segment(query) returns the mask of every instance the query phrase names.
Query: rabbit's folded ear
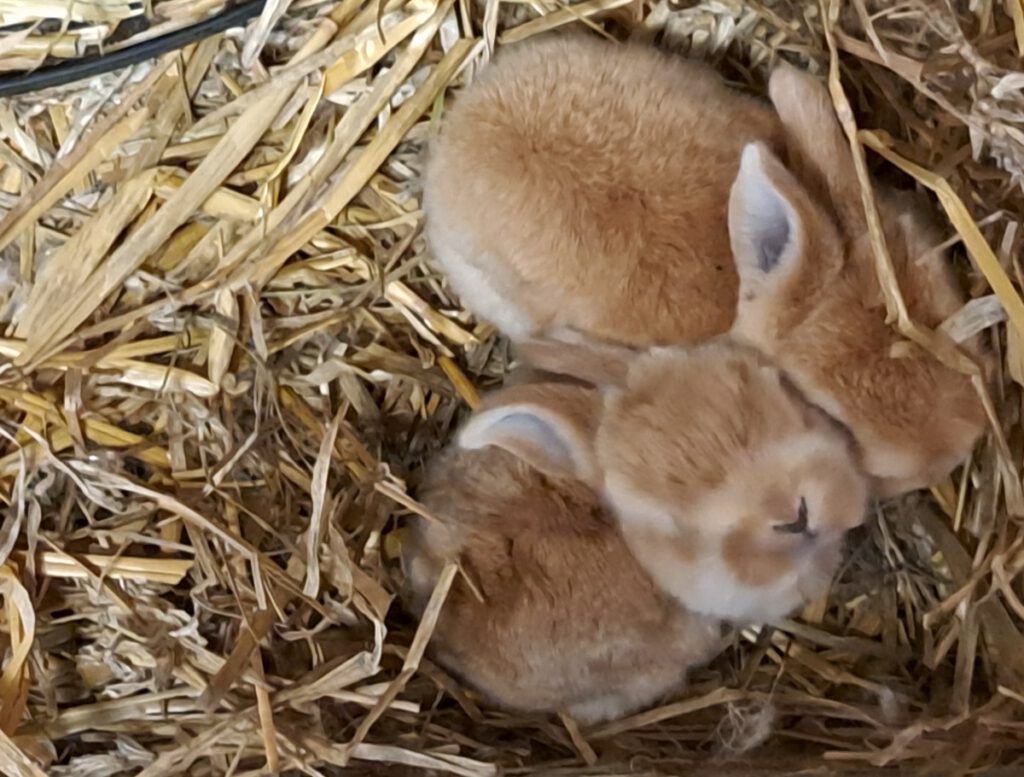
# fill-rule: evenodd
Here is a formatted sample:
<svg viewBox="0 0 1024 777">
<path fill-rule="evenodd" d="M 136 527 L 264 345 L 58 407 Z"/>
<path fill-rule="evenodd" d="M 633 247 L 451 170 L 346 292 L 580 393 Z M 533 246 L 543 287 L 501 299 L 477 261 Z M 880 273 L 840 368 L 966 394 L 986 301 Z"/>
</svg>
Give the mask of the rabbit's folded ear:
<svg viewBox="0 0 1024 777">
<path fill-rule="evenodd" d="M 852 154 L 825 84 L 815 76 L 782 62 L 773 71 L 769 80 L 769 94 L 783 124 L 789 166 L 815 195 L 830 203 L 850 233 L 854 234 L 862 229 L 864 220 L 860 189 Z"/>
<path fill-rule="evenodd" d="M 519 385 L 499 392 L 471 417 L 458 436 L 458 444 L 464 449 L 476 449 L 494 446 L 506 450 L 544 474 L 581 480 L 596 485 L 599 479 L 593 439 L 601 404 L 599 392 L 574 386 L 543 384 Z"/>
<path fill-rule="evenodd" d="M 576 338 L 572 341 L 545 339 L 536 339 L 519 342 L 516 347 L 516 355 L 528 366 L 550 373 L 574 378 L 598 387 L 620 387 L 625 384 L 630 365 L 638 353 L 623 346 L 587 341 L 581 338 Z"/>
</svg>

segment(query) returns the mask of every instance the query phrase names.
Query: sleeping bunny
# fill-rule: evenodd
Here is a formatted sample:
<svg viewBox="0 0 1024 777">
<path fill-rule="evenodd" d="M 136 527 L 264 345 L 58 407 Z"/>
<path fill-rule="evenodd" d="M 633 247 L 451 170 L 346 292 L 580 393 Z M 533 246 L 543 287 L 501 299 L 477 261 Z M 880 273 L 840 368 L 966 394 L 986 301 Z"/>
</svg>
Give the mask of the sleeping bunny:
<svg viewBox="0 0 1024 777">
<path fill-rule="evenodd" d="M 891 349 L 900 337 L 887 325 L 852 159 L 826 91 L 816 79 L 789 66 L 775 70 L 769 84 L 773 108 L 728 88 L 712 70 L 645 48 L 580 37 L 550 37 L 506 49 L 455 101 L 430 154 L 425 177 L 426 234 L 435 257 L 466 305 L 516 339 L 572 337 L 636 347 L 697 342 L 727 332 L 767 354 L 808 398 L 850 429 L 876 495 L 890 495 L 935 483 L 965 459 L 984 427 L 983 410 L 969 379 L 927 356 L 896 356 Z M 939 233 L 912 197 L 880 189 L 879 207 L 898 279 L 913 319 L 933 328 L 961 306 L 962 300 L 938 245 Z"/>
<path fill-rule="evenodd" d="M 437 520 L 417 519 L 405 553 L 410 599 L 421 608 L 445 562 L 457 559 L 473 584 L 458 583 L 441 615 L 433 640 L 438 659 L 501 705 L 527 710 L 566 709 L 584 721 L 619 715 L 650 702 L 681 684 L 687 666 L 707 660 L 720 648 L 719 622 L 762 622 L 780 617 L 826 591 L 839 560 L 843 534 L 863 520 L 868 487 L 854 464 L 845 432 L 791 389 L 780 373 L 755 351 L 718 338 L 701 346 L 655 348 L 637 355 L 624 348 L 543 343 L 524 344 L 534 362 L 577 380 L 535 379 L 502 389 L 487 399 L 459 432 L 454 447 L 431 466 L 419 497 Z"/>
</svg>

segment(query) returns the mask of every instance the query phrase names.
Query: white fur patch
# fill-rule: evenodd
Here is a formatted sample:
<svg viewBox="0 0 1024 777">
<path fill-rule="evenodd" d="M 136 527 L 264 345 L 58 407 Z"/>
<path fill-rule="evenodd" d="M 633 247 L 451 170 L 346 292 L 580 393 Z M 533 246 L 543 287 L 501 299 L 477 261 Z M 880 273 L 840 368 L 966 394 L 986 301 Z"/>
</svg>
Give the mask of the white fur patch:
<svg viewBox="0 0 1024 777">
<path fill-rule="evenodd" d="M 635 557 L 660 588 L 680 601 L 689 610 L 741 623 L 774 621 L 791 613 L 810 597 L 820 594 L 831 578 L 831 569 L 820 570 L 820 544 L 834 540 L 827 534 L 792 558 L 795 566 L 778 579 L 767 584 L 749 585 L 740 581 L 725 560 L 723 551 L 725 539 L 747 513 L 754 498 L 744 483 L 742 471 L 692 504 L 666 506 L 632 488 L 622 477 L 610 472 L 606 480 L 606 498 L 616 511 L 623 536 Z M 836 456 L 839 443 L 819 435 L 808 434 L 791 437 L 764 454 L 769 460 L 796 462 Z M 794 486 L 794 507 L 802 495 L 811 507 L 812 518 L 827 509 L 824 490 L 813 479 Z"/>
<path fill-rule="evenodd" d="M 513 339 L 524 339 L 534 332 L 536 324 L 527 311 L 516 304 L 509 293 L 501 287 L 496 272 L 484 272 L 481 267 L 500 267 L 501 259 L 491 254 L 477 250 L 469 232 L 464 228 L 447 224 L 435 217 L 431 223 L 428 234 L 435 261 L 448 278 L 451 285 L 463 303 L 476 315 L 488 321 Z"/>
<path fill-rule="evenodd" d="M 480 411 L 473 415 L 457 436 L 458 444 L 462 449 L 473 450 L 493 446 L 506 450 L 537 469 L 550 475 L 575 477 L 590 482 L 597 482 L 598 474 L 587 440 L 566 416 L 536 403 L 514 403 Z"/>
<path fill-rule="evenodd" d="M 801 603 L 793 600 L 797 576 L 795 572 L 774 584 L 753 588 L 740 582 L 724 562 L 722 547 L 724 538 L 743 515 L 734 496 L 719 489 L 710 493 L 696 504 L 686 506 L 673 512 L 646 496 L 637 493 L 615 478 L 610 478 L 606 484 L 608 500 L 615 506 L 624 538 L 635 556 L 657 585 L 692 611 L 741 622 L 770 620 L 786 614 Z M 691 527 L 699 534 L 694 548 L 694 539 L 679 530 L 679 525 Z M 692 562 L 684 559 L 689 552 L 695 553 Z"/>
</svg>

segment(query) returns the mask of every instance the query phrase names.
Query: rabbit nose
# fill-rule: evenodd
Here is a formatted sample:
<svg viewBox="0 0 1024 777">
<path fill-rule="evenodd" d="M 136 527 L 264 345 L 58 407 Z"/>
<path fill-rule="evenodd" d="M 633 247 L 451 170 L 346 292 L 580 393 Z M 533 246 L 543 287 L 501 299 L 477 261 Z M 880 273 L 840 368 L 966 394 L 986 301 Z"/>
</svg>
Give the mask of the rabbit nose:
<svg viewBox="0 0 1024 777">
<path fill-rule="evenodd" d="M 808 516 L 808 510 L 805 498 L 801 497 L 796 520 L 786 523 L 773 525 L 773 529 L 777 532 L 792 534 L 802 534 L 809 538 L 814 538 L 817 533 L 809 527 Z"/>
</svg>

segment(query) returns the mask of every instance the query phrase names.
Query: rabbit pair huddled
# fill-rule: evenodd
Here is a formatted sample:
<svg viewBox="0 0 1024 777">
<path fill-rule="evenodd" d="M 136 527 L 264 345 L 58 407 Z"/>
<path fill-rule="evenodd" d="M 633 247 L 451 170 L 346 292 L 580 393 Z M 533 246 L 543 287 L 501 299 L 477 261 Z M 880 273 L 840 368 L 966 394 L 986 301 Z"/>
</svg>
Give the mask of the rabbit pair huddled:
<svg viewBox="0 0 1024 777">
<path fill-rule="evenodd" d="M 720 623 L 772 620 L 824 591 L 834 571 L 844 532 L 862 520 L 867 493 L 890 494 L 933 482 L 962 461 L 983 427 L 982 410 L 966 378 L 926 358 L 894 358 L 851 159 L 823 85 L 790 67 L 774 71 L 768 88 L 775 109 L 729 90 L 711 70 L 642 48 L 560 36 L 507 51 L 457 99 L 431 155 L 425 186 L 428 238 L 437 260 L 466 304 L 514 338 L 526 363 L 572 379 L 541 378 L 499 391 L 465 426 L 452 449 L 430 468 L 420 496 L 441 522 L 417 521 L 406 561 L 413 598 L 423 597 L 445 561 L 456 557 L 478 588 L 456 587 L 434 635 L 438 658 L 500 704 L 523 709 L 566 709 L 584 721 L 610 717 L 641 706 L 681 684 L 685 669 L 720 650 Z M 894 193 L 882 192 L 882 215 L 899 280 L 913 317 L 935 326 L 962 304 L 942 256 L 925 256 L 940 241 L 920 210 Z"/>
</svg>

